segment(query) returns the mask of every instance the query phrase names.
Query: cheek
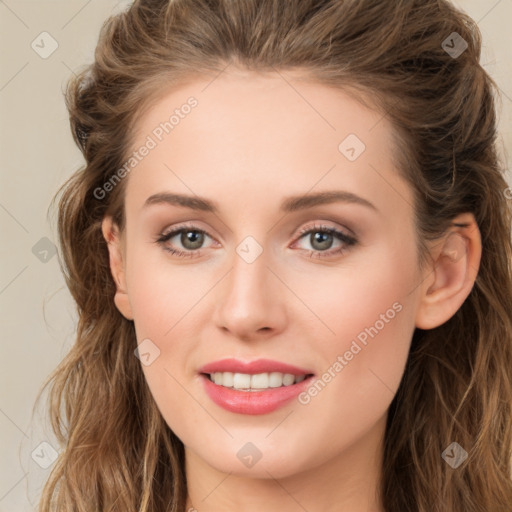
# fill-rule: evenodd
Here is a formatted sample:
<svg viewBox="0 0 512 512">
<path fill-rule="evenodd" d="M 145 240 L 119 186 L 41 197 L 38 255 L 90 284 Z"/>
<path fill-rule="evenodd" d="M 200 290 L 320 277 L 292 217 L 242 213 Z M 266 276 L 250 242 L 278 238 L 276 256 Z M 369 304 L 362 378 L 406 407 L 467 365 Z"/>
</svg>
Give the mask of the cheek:
<svg viewBox="0 0 512 512">
<path fill-rule="evenodd" d="M 159 357 L 149 366 L 143 366 L 142 370 L 155 404 L 166 423 L 184 444 L 193 446 L 200 445 L 205 436 L 204 429 L 206 425 L 210 430 L 216 426 L 211 420 L 211 416 L 205 413 L 207 403 L 202 403 L 203 399 L 198 394 L 196 390 L 182 373 L 180 362 L 184 360 L 186 356 L 180 354 L 174 349 L 166 346 Z M 214 432 L 216 436 L 222 435 L 222 432 Z M 173 365 L 172 360 L 178 360 L 178 363 Z"/>
<path fill-rule="evenodd" d="M 308 280 L 302 277 L 295 278 L 297 283 L 293 290 L 302 298 L 316 318 L 316 340 L 319 347 L 328 347 L 327 352 L 338 351 L 349 347 L 353 339 L 357 338 L 363 345 L 371 339 L 381 338 L 381 346 L 391 337 L 392 332 L 403 332 L 403 327 L 411 322 L 409 308 L 405 308 L 414 301 L 414 291 L 415 270 L 413 265 L 407 261 L 394 259 L 391 254 L 386 257 L 369 259 L 363 263 L 338 270 L 328 269 Z"/>
<path fill-rule="evenodd" d="M 210 290 L 214 281 L 214 276 L 207 272 L 195 272 L 191 266 L 177 264 L 172 262 L 163 254 L 154 249 L 150 251 L 133 251 L 128 263 L 127 273 L 128 289 L 138 337 L 154 337 L 165 342 L 172 339 L 173 330 L 182 328 L 183 322 L 190 322 L 190 315 L 198 314 L 197 304 Z"/>
<path fill-rule="evenodd" d="M 187 439 L 187 432 L 191 424 L 204 425 L 205 418 L 201 408 L 191 406 L 190 377 L 194 374 L 191 356 L 198 351 L 197 340 L 197 324 L 208 320 L 197 315 L 201 312 L 198 301 L 207 294 L 212 285 L 204 279 L 200 279 L 186 267 L 173 266 L 162 257 L 152 257 L 142 252 L 133 251 L 128 261 L 127 277 L 130 300 L 133 312 L 137 343 L 145 343 L 151 356 L 151 363 L 146 365 L 141 362 L 143 372 L 155 402 L 161 413 L 176 434 L 182 439 Z"/>
<path fill-rule="evenodd" d="M 300 293 L 308 298 L 308 305 L 318 318 L 314 336 L 315 343 L 323 369 L 319 379 L 327 385 L 318 384 L 319 395 L 324 395 L 320 401 L 336 401 L 341 397 L 348 407 L 357 409 L 358 405 L 367 410 L 369 416 L 387 408 L 399 385 L 408 356 L 410 344 L 415 327 L 415 294 L 410 292 L 414 290 L 415 268 L 412 261 L 394 259 L 391 254 L 386 258 L 375 259 L 371 264 L 344 271 L 338 278 L 330 276 L 316 280 L 316 287 L 302 288 Z"/>
</svg>

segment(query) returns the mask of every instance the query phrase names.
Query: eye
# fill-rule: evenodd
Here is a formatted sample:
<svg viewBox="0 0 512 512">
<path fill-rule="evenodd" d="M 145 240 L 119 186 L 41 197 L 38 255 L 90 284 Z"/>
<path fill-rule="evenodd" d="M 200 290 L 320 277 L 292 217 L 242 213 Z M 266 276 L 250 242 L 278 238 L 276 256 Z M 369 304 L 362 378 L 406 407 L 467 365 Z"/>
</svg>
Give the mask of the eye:
<svg viewBox="0 0 512 512">
<path fill-rule="evenodd" d="M 357 244 L 357 240 L 353 237 L 333 227 L 321 226 L 316 225 L 306 227 L 300 230 L 301 237 L 298 240 L 306 239 L 313 249 L 303 249 L 309 252 L 310 257 L 322 258 L 342 254 L 351 247 Z M 340 245 L 329 251 L 337 239 Z"/>
<path fill-rule="evenodd" d="M 301 249 L 308 251 L 310 257 L 325 258 L 344 253 L 351 247 L 357 244 L 357 240 L 353 237 L 333 227 L 321 226 L 316 225 L 306 227 L 300 230 L 300 234 L 299 241 L 308 236 L 312 249 Z M 155 242 L 161 245 L 164 250 L 179 258 L 190 257 L 188 258 L 197 257 L 202 254 L 200 250 L 204 243 L 206 238 L 213 239 L 203 230 L 194 225 L 178 226 L 167 233 L 162 233 L 156 238 Z M 331 249 L 336 240 L 341 244 L 337 247 Z M 184 250 L 176 248 L 176 243 L 180 243 Z M 169 243 L 175 238 L 177 240 L 173 243 Z"/>
<path fill-rule="evenodd" d="M 163 246 L 163 249 L 172 254 L 178 257 L 194 257 L 202 255 L 199 250 L 202 246 L 206 238 L 211 238 L 204 230 L 192 225 L 178 227 L 169 232 L 160 234 L 155 241 Z M 169 245 L 168 242 L 171 242 L 173 238 L 176 238 L 177 240 L 185 250 L 177 249 L 173 248 L 174 244 Z"/>
</svg>

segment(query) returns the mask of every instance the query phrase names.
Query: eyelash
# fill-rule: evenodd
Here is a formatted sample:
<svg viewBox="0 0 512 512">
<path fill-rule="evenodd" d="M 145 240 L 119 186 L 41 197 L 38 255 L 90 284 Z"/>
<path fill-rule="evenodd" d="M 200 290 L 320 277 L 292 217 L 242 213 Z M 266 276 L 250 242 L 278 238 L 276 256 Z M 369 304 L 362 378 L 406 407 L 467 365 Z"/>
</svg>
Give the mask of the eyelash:
<svg viewBox="0 0 512 512">
<path fill-rule="evenodd" d="M 309 257 L 325 258 L 343 254 L 353 246 L 357 244 L 357 240 L 353 237 L 346 234 L 332 227 L 326 227 L 320 226 L 316 225 L 306 227 L 300 230 L 298 240 L 302 239 L 305 235 L 318 232 L 331 235 L 337 238 L 345 244 L 337 249 L 326 251 L 310 250 L 302 249 L 309 252 Z M 183 225 L 167 233 L 163 233 L 159 234 L 155 241 L 162 246 L 164 250 L 179 258 L 192 257 L 199 257 L 201 254 L 200 249 L 183 251 L 171 248 L 165 245 L 174 236 L 183 232 L 191 231 L 208 236 L 207 232 L 193 225 Z"/>
</svg>

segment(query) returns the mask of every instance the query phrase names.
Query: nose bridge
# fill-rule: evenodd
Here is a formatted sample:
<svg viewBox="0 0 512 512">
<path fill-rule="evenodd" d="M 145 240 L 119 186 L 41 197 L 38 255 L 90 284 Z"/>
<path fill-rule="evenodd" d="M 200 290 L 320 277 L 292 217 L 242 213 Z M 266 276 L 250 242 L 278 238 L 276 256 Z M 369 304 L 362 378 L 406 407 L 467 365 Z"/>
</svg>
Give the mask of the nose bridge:
<svg viewBox="0 0 512 512">
<path fill-rule="evenodd" d="M 250 305 L 252 309 L 260 307 L 264 298 L 268 295 L 269 277 L 269 271 L 267 267 L 269 264 L 267 251 L 263 251 L 263 248 L 253 239 L 242 241 L 236 248 L 232 261 L 232 269 L 227 279 L 227 293 L 226 300 L 232 300 L 241 309 Z"/>
<path fill-rule="evenodd" d="M 235 249 L 232 260 L 231 270 L 224 280 L 220 299 L 217 303 L 215 319 L 219 327 L 223 327 L 240 337 L 246 337 L 263 328 L 281 329 L 284 319 L 284 306 L 279 281 L 267 267 L 273 265 L 269 260 L 270 251 L 265 249 L 252 237 L 246 237 Z"/>
</svg>

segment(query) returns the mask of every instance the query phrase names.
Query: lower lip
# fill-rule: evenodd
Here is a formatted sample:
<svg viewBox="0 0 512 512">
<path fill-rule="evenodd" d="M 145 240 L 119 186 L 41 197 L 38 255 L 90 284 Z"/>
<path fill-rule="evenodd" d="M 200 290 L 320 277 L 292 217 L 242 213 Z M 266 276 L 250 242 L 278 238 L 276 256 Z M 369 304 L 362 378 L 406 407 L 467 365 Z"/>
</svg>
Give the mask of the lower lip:
<svg viewBox="0 0 512 512">
<path fill-rule="evenodd" d="M 266 389 L 261 391 L 240 391 L 218 385 L 211 381 L 208 376 L 201 374 L 201 377 L 204 383 L 205 391 L 214 403 L 231 412 L 252 415 L 264 414 L 269 413 L 283 406 L 292 400 L 309 386 L 313 376 L 310 376 L 298 383 L 292 385 Z"/>
</svg>

